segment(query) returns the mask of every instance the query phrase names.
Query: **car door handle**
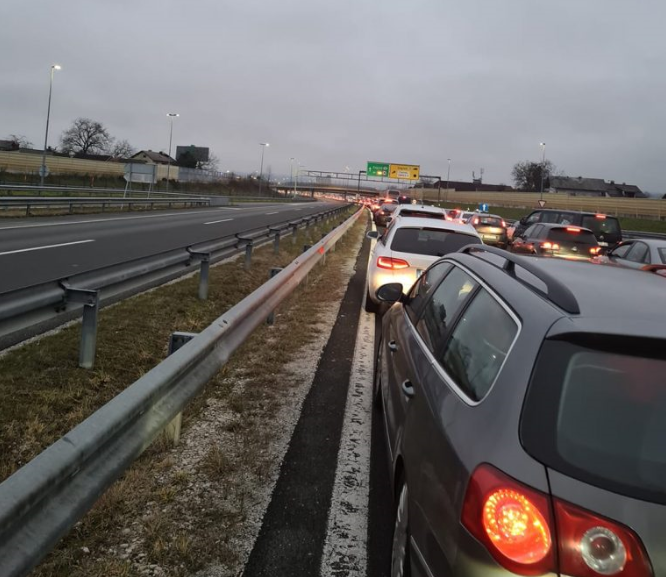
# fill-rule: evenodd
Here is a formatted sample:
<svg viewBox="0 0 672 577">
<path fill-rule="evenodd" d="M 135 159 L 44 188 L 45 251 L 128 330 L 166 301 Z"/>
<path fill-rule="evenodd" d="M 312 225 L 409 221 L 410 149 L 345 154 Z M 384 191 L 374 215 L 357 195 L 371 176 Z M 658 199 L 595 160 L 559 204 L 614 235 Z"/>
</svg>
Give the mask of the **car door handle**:
<svg viewBox="0 0 672 577">
<path fill-rule="evenodd" d="M 394 340 L 392 340 L 388 342 L 388 347 L 391 352 L 395 352 L 398 350 L 398 346 Z"/>
<path fill-rule="evenodd" d="M 401 383 L 401 387 L 403 392 L 405 396 L 409 398 L 409 399 L 414 397 L 414 389 L 413 385 L 410 380 L 406 379 Z"/>
</svg>

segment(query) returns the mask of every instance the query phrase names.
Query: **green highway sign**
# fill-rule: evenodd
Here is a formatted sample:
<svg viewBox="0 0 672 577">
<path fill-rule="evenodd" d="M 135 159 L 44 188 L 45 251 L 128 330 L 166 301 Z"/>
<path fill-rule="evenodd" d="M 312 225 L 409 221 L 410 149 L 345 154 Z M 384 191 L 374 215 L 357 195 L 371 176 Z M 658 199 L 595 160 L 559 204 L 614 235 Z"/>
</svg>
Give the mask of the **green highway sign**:
<svg viewBox="0 0 672 577">
<path fill-rule="evenodd" d="M 367 176 L 372 176 L 387 177 L 389 174 L 390 166 L 388 163 L 372 162 L 367 162 Z"/>
</svg>

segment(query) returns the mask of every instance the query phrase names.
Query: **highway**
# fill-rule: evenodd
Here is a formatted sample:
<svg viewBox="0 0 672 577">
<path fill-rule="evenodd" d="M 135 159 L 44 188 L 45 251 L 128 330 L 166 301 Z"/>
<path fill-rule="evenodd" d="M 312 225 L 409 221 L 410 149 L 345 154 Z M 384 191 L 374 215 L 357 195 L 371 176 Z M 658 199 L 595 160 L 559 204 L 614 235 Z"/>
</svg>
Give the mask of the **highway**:
<svg viewBox="0 0 672 577">
<path fill-rule="evenodd" d="M 334 203 L 317 202 L 313 203 L 295 203 L 259 204 L 178 211 L 174 210 L 130 214 L 84 215 L 50 218 L 0 219 L 0 294 L 16 289 L 109 265 L 227 236 L 243 231 L 301 218 L 322 211 Z"/>
</svg>

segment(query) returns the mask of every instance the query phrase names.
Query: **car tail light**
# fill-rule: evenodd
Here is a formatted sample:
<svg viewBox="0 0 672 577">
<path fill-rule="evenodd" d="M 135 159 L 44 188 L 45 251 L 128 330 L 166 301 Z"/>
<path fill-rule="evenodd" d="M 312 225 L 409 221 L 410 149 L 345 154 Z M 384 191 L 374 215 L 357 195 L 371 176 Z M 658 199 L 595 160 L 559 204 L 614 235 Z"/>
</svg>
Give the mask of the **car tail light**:
<svg viewBox="0 0 672 577">
<path fill-rule="evenodd" d="M 600 575 L 614 575 L 620 577 L 652 577 L 652 572 L 648 557 L 636 535 L 626 527 L 558 499 L 554 499 L 554 508 L 559 538 L 559 573 L 576 577 L 594 577 Z"/>
<path fill-rule="evenodd" d="M 596 214 L 595 217 L 597 219 L 606 219 L 606 215 L 604 214 Z"/>
<path fill-rule="evenodd" d="M 500 471 L 489 465 L 481 465 L 474 472 L 468 486 L 462 511 L 462 523 L 490 552 L 495 559 L 506 569 L 520 575 L 540 575 L 554 570 L 555 563 L 551 529 L 552 523 L 550 500 L 548 496 L 513 480 Z"/>
<path fill-rule="evenodd" d="M 463 526 L 488 549 L 492 556 L 507 570 L 515 574 L 528 576 L 556 573 L 573 577 L 598 577 L 602 575 L 613 575 L 619 577 L 653 577 L 649 559 L 639 539 L 629 528 L 591 512 L 519 483 L 491 465 L 482 464 L 474 471 L 468 485 L 463 505 L 461 519 Z"/>
<path fill-rule="evenodd" d="M 581 232 L 581 228 L 577 227 L 567 227 L 566 229 L 568 232 L 577 233 Z"/>
<path fill-rule="evenodd" d="M 479 217 L 474 217 L 473 222 L 474 225 L 478 225 L 480 221 Z"/>
<path fill-rule="evenodd" d="M 546 242 L 541 243 L 541 248 L 547 250 L 559 250 L 560 248 L 558 244 L 556 243 Z"/>
<path fill-rule="evenodd" d="M 377 266 L 380 268 L 397 270 L 409 267 L 408 262 L 402 259 L 398 259 L 389 257 L 378 257 L 377 262 Z"/>
<path fill-rule="evenodd" d="M 500 225 L 503 228 L 507 228 L 507 226 L 506 222 L 502 219 Z"/>
<path fill-rule="evenodd" d="M 591 255 L 597 255 L 600 253 L 601 249 L 602 248 L 598 246 L 596 247 L 590 247 L 590 249 L 589 250 Z"/>
</svg>

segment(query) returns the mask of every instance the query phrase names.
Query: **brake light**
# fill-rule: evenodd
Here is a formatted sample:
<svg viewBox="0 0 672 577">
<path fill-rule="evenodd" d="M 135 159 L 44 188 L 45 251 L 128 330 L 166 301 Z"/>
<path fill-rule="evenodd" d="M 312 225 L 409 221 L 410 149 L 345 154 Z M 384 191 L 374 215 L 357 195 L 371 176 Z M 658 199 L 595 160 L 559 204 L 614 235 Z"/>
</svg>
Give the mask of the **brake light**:
<svg viewBox="0 0 672 577">
<path fill-rule="evenodd" d="M 541 245 L 542 250 L 543 249 L 550 250 L 559 250 L 560 248 L 558 244 L 556 243 L 547 242 L 543 242 Z"/>
<path fill-rule="evenodd" d="M 377 266 L 380 268 L 397 270 L 409 267 L 409 265 L 406 260 L 387 257 L 378 257 L 377 262 Z"/>
<path fill-rule="evenodd" d="M 474 225 L 478 225 L 480 221 L 479 217 L 474 217 L 473 222 Z"/>
<path fill-rule="evenodd" d="M 581 232 L 581 229 L 578 227 L 568 227 L 565 229 L 569 232 L 577 233 Z"/>
<path fill-rule="evenodd" d="M 502 219 L 500 225 L 502 228 L 506 228 L 507 226 L 506 222 Z"/>
<path fill-rule="evenodd" d="M 597 246 L 598 247 L 590 247 L 589 252 L 590 250 L 590 254 L 594 255 L 598 255 L 600 253 L 601 247 Z"/>
<path fill-rule="evenodd" d="M 597 219 L 606 219 L 606 215 L 604 214 L 596 214 L 595 217 Z"/>
<path fill-rule="evenodd" d="M 597 575 L 616 575 L 620 577 L 650 577 L 652 572 L 648 557 L 636 535 L 626 527 L 558 499 L 554 499 L 554 508 L 559 536 L 559 573 L 578 577 L 593 577 Z"/>
<path fill-rule="evenodd" d="M 506 569 L 520 575 L 539 575 L 553 571 L 555 565 L 554 552 L 552 544 L 550 501 L 548 496 L 515 481 L 490 465 L 481 465 L 474 472 L 468 485 L 461 516 L 462 523 L 490 552 L 497 561 Z"/>
<path fill-rule="evenodd" d="M 483 464 L 476 468 L 469 482 L 463 505 L 461 519 L 463 526 L 488 549 L 494 559 L 507 570 L 518 575 L 541 575 L 545 573 L 558 573 L 574 577 L 598 577 L 602 575 L 615 575 L 619 577 L 652 577 L 652 569 L 647 555 L 639 539 L 629 528 L 559 499 L 552 499 L 546 494 L 516 481 L 491 465 Z"/>
</svg>

